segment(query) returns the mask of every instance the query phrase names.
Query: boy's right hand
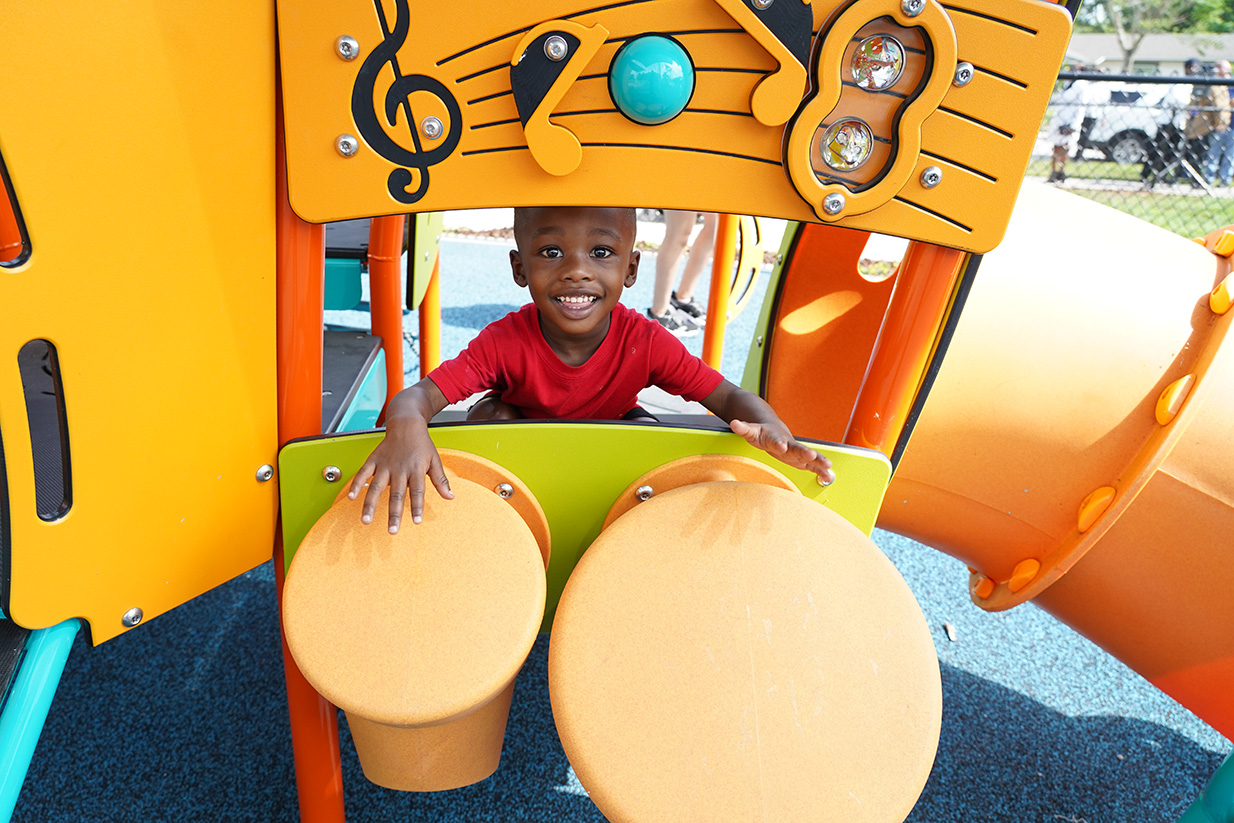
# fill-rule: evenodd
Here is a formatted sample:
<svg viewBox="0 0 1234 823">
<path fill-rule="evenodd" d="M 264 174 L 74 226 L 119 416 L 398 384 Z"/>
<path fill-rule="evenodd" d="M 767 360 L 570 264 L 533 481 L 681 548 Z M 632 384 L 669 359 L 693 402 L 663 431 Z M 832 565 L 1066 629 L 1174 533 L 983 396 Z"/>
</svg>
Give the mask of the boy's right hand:
<svg viewBox="0 0 1234 823">
<path fill-rule="evenodd" d="M 410 507 L 414 524 L 421 522 L 424 507 L 425 477 L 429 478 L 440 495 L 447 500 L 453 498 L 440 458 L 428 431 L 428 422 L 448 403 L 439 388 L 429 379 L 425 378 L 416 384 L 401 391 L 388 404 L 386 415 L 386 434 L 352 480 L 348 495 L 350 499 L 356 499 L 368 480 L 361 517 L 363 523 L 371 523 L 382 493 L 388 486 L 390 490 L 388 529 L 391 534 L 397 533 L 401 522 L 405 492 L 411 490 Z"/>
<path fill-rule="evenodd" d="M 382 493 L 388 485 L 390 490 L 388 528 L 390 534 L 396 534 L 400 528 L 405 493 L 410 491 L 410 506 L 413 523 L 420 523 L 423 515 L 426 475 L 442 498 L 452 499 L 453 495 L 440 458 L 424 423 L 415 419 L 393 419 L 388 421 L 386 435 L 353 478 L 348 494 L 350 499 L 356 499 L 369 481 L 360 519 L 367 524 L 372 522 Z"/>
</svg>

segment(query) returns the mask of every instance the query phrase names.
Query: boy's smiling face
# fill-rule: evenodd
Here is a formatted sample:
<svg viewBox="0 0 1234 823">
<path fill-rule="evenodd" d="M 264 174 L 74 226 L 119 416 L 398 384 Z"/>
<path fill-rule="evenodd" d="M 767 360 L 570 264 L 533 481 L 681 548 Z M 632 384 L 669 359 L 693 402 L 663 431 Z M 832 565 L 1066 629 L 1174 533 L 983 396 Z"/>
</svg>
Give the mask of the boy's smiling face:
<svg viewBox="0 0 1234 823">
<path fill-rule="evenodd" d="M 625 288 L 635 284 L 640 253 L 633 249 L 636 227 L 633 209 L 612 208 L 544 207 L 518 209 L 515 222 L 515 239 L 519 250 L 509 253 L 514 281 L 527 289 L 540 314 L 542 332 L 552 348 L 567 363 L 585 362 L 601 343 L 608 331 L 610 315 Z"/>
</svg>

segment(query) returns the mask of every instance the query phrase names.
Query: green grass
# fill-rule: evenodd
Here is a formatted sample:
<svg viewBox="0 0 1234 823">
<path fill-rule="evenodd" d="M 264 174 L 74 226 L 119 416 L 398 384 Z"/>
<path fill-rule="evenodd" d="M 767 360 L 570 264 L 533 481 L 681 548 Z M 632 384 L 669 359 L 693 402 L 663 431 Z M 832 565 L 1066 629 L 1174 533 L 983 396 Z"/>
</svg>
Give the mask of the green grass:
<svg viewBox="0 0 1234 823">
<path fill-rule="evenodd" d="M 1166 192 L 1160 187 L 1153 191 L 1136 188 L 1128 190 L 1125 183 L 1139 181 L 1141 167 L 1137 164 L 1118 164 L 1109 161 L 1074 160 L 1068 162 L 1066 170 L 1068 180 L 1083 185 L 1065 186 L 1066 190 L 1113 208 L 1188 238 L 1204 235 L 1211 231 L 1234 223 L 1234 198 L 1209 196 L 1203 194 Z M 1051 166 L 1049 159 L 1035 158 L 1029 162 L 1027 176 L 1048 177 Z M 1116 187 L 1100 188 L 1101 180 L 1116 183 Z"/>
</svg>

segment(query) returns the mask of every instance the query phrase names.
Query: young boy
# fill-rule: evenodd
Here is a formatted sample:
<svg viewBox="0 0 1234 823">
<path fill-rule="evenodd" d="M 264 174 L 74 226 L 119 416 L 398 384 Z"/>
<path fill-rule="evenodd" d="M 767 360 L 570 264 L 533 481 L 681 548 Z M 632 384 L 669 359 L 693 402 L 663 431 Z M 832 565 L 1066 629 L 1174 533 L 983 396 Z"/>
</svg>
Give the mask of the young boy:
<svg viewBox="0 0 1234 823">
<path fill-rule="evenodd" d="M 634 249 L 636 222 L 634 209 L 545 207 L 516 209 L 514 227 L 517 250 L 509 252 L 514 281 L 529 290 L 532 303 L 487 326 L 458 357 L 441 365 L 424 379 L 396 395 L 387 409 L 386 435 L 357 473 L 348 492 L 354 500 L 371 478 L 362 509 L 362 522 L 371 523 L 382 491 L 390 485 L 388 532 L 397 534 L 403 510 L 403 493 L 409 489 L 413 523 L 422 519 L 426 475 L 443 499 L 453 496 L 428 429 L 429 420 L 442 409 L 479 391 L 494 390 L 501 395 L 487 397 L 474 406 L 467 419 L 551 418 L 606 419 L 646 417 L 637 406 L 637 392 L 651 384 L 701 403 L 750 443 L 794 467 L 815 472 L 822 484 L 834 481 L 830 460 L 796 441 L 765 400 L 734 385 L 690 353 L 661 325 L 618 303 L 623 289 L 635 284 L 640 253 Z"/>
</svg>

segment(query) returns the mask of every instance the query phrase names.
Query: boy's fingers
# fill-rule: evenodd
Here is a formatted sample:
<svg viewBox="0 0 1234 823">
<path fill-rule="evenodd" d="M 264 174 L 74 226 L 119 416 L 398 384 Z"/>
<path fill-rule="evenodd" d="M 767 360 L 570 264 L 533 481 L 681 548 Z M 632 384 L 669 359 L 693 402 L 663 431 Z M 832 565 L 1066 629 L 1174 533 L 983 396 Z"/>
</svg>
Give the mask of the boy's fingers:
<svg viewBox="0 0 1234 823">
<path fill-rule="evenodd" d="M 371 523 L 378 504 L 380 495 L 388 481 L 388 474 L 382 472 L 373 476 L 364 499 L 361 516 L 361 521 L 366 524 Z"/>
<path fill-rule="evenodd" d="M 370 460 L 364 464 L 353 478 L 348 494 L 349 499 L 356 499 L 364 487 L 364 483 L 372 476 L 375 467 Z"/>
<path fill-rule="evenodd" d="M 428 475 L 435 488 L 442 498 L 447 499 L 453 499 L 453 493 L 449 485 L 448 478 L 439 460 L 434 460 Z"/>
<path fill-rule="evenodd" d="M 424 504 L 425 486 L 425 475 L 418 473 L 412 477 L 410 485 L 410 506 L 413 524 L 419 524 L 422 520 Z"/>
<path fill-rule="evenodd" d="M 401 524 L 401 518 L 403 510 L 403 502 L 407 486 L 406 477 L 398 477 L 395 482 L 391 482 L 389 502 L 388 528 L 389 534 L 396 534 Z"/>
</svg>

